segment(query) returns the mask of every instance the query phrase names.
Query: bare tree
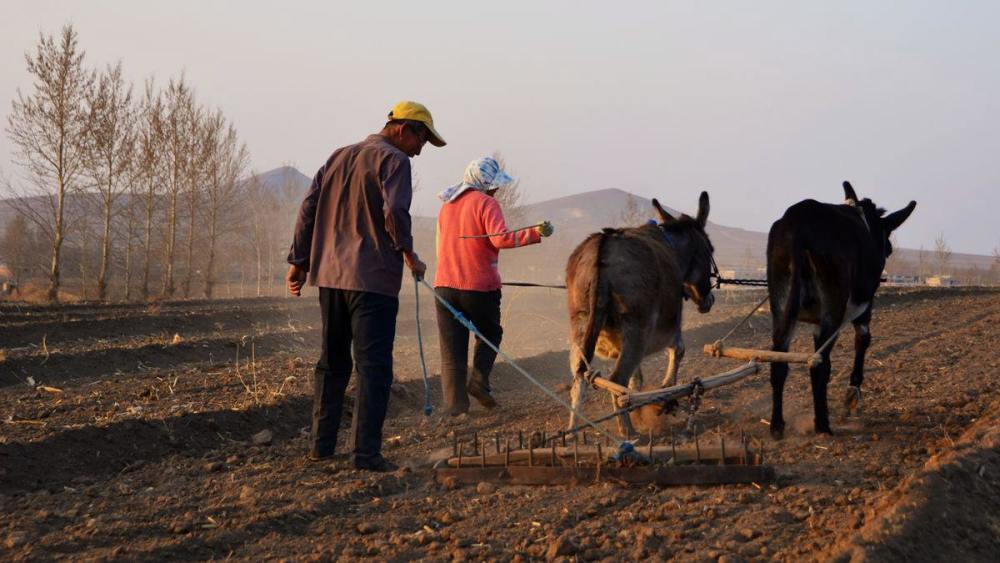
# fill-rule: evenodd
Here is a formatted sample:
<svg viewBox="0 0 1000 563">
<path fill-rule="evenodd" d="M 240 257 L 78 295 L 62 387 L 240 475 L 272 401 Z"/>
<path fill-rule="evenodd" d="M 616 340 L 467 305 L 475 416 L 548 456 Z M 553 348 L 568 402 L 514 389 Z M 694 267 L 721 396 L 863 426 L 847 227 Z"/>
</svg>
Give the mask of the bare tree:
<svg viewBox="0 0 1000 563">
<path fill-rule="evenodd" d="M 189 132 L 192 141 L 188 148 L 188 153 L 185 178 L 185 192 L 186 212 L 188 224 L 188 234 L 185 255 L 185 271 L 181 286 L 182 293 L 185 298 L 190 297 L 192 282 L 196 268 L 194 251 L 196 238 L 199 231 L 198 227 L 200 207 L 206 172 L 206 162 L 210 154 L 209 140 L 207 138 L 205 111 L 193 103 L 193 98 L 189 116 Z"/>
<path fill-rule="evenodd" d="M 991 284 L 996 284 L 1000 279 L 1000 245 L 997 245 L 992 252 L 993 260 L 990 267 L 990 276 Z"/>
<path fill-rule="evenodd" d="M 520 188 L 520 180 L 507 168 L 506 163 L 501 151 L 495 150 L 491 156 L 496 160 L 500 168 L 515 178 L 514 182 L 498 190 L 494 196 L 499 203 L 504 214 L 505 220 L 509 228 L 515 228 L 521 226 L 520 224 L 524 219 L 524 195 Z"/>
<path fill-rule="evenodd" d="M 938 274 L 943 275 L 949 273 L 949 268 L 952 255 L 952 251 L 947 243 L 942 231 L 935 240 L 935 258 L 938 268 Z"/>
<path fill-rule="evenodd" d="M 10 272 L 11 278 L 16 288 L 20 288 L 26 277 L 32 273 L 40 264 L 37 259 L 39 255 L 37 251 L 43 249 L 31 225 L 24 215 L 15 215 L 7 225 L 0 243 L 0 253 L 3 257 Z"/>
<path fill-rule="evenodd" d="M 206 126 L 208 147 L 206 195 L 206 216 L 208 244 L 208 256 L 205 271 L 205 285 L 204 294 L 206 298 L 212 298 L 216 280 L 217 254 L 221 239 L 240 225 L 240 217 L 237 211 L 242 205 L 240 179 L 247 165 L 248 153 L 245 146 L 239 143 L 235 128 L 227 122 L 218 110 L 209 119 Z"/>
<path fill-rule="evenodd" d="M 270 231 L 268 227 L 270 219 L 270 210 L 274 201 L 272 194 L 268 191 L 259 176 L 254 173 L 247 182 L 247 195 L 252 203 L 249 207 L 250 215 L 249 228 L 247 232 L 249 244 L 254 256 L 256 265 L 256 296 L 262 296 L 263 283 L 266 273 L 266 265 L 265 261 L 270 247 Z"/>
<path fill-rule="evenodd" d="M 886 259 L 885 268 L 884 268 L 887 273 L 891 275 L 896 275 L 900 274 L 902 263 L 901 254 L 897 238 L 894 233 L 890 237 L 890 244 L 893 249 L 893 253 Z"/>
<path fill-rule="evenodd" d="M 625 205 L 619 215 L 616 222 L 616 226 L 621 227 L 634 227 L 642 225 L 645 221 L 645 217 L 641 210 L 636 197 L 628 193 Z"/>
<path fill-rule="evenodd" d="M 35 54 L 25 54 L 27 69 L 33 80 L 34 92 L 26 97 L 19 89 L 8 117 L 7 134 L 15 146 L 16 160 L 26 171 L 33 188 L 19 191 L 12 207 L 39 227 L 52 242 L 49 272 L 48 300 L 52 302 L 59 301 L 61 253 L 65 237 L 67 197 L 77 191 L 84 155 L 81 142 L 86 132 L 87 120 L 85 97 L 94 80 L 94 73 L 83 68 L 84 52 L 78 49 L 78 36 L 72 26 L 63 27 L 58 43 L 52 36 L 40 35 Z"/>
<path fill-rule="evenodd" d="M 163 107 L 161 94 L 155 92 L 152 80 L 147 80 L 140 111 L 136 143 L 136 154 L 133 160 L 132 183 L 133 195 L 141 200 L 144 221 L 143 238 L 143 268 L 141 290 L 141 296 L 144 301 L 150 297 L 150 282 L 154 228 L 154 219 L 160 198 L 162 182 L 161 149 L 163 142 Z"/>
<path fill-rule="evenodd" d="M 163 139 L 160 156 L 165 159 L 165 188 L 167 196 L 167 207 L 163 287 L 162 292 L 165 297 L 172 297 L 175 291 L 175 271 L 174 267 L 178 229 L 178 203 L 184 189 L 191 155 L 194 104 L 192 91 L 182 75 L 178 80 L 171 79 L 164 93 Z"/>
<path fill-rule="evenodd" d="M 121 62 L 113 66 L 108 66 L 88 93 L 87 98 L 90 114 L 90 123 L 86 137 L 86 168 L 100 206 L 103 228 L 101 235 L 101 254 L 97 285 L 97 300 L 106 300 L 112 240 L 112 223 L 116 213 L 119 197 L 127 191 L 135 143 L 136 112 L 133 106 L 132 87 L 123 80 Z"/>
<path fill-rule="evenodd" d="M 125 232 L 126 236 L 124 252 L 123 293 L 123 300 L 127 302 L 132 300 L 132 289 L 134 273 L 134 250 L 139 228 L 139 213 L 141 206 L 141 202 L 135 195 L 138 184 L 131 174 L 127 184 L 128 188 L 124 210 L 125 218 Z"/>
<path fill-rule="evenodd" d="M 918 277 L 923 281 L 926 277 L 926 270 L 928 259 L 928 254 L 926 250 L 922 244 L 918 250 L 917 259 Z"/>
</svg>

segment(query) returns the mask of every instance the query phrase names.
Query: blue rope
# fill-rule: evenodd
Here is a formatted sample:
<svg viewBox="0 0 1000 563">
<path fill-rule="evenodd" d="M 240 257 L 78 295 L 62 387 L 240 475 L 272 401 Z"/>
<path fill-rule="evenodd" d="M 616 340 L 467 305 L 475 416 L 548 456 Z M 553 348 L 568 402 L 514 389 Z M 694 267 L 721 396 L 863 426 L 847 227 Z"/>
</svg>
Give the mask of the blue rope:
<svg viewBox="0 0 1000 563">
<path fill-rule="evenodd" d="M 422 279 L 414 275 L 415 300 L 416 316 L 416 322 L 418 342 L 418 346 L 423 376 L 424 392 L 425 403 L 423 409 L 425 416 L 430 416 L 433 411 L 431 400 L 431 393 L 423 346 L 420 320 L 419 297 L 419 283 Z"/>
<path fill-rule="evenodd" d="M 567 403 L 516 363 L 512 358 L 502 351 L 493 343 L 487 339 L 483 335 L 469 319 L 436 292 L 432 286 L 422 279 L 416 280 L 429 289 L 435 297 L 454 317 L 457 321 L 493 350 L 517 371 L 552 399 L 571 412 L 575 412 L 582 420 L 593 428 L 599 433 L 618 443 L 619 450 L 612 458 L 618 460 L 635 454 L 633 444 L 626 440 L 620 440 L 592 421 L 587 417 Z"/>
</svg>

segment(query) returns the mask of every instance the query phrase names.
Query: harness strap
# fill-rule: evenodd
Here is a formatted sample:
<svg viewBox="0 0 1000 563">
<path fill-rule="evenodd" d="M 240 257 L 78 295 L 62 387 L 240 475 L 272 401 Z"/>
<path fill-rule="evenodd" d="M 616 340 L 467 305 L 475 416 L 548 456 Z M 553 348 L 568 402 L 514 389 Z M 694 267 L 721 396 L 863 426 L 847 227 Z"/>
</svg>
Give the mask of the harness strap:
<svg viewBox="0 0 1000 563">
<path fill-rule="evenodd" d="M 621 452 L 626 452 L 627 448 L 624 444 L 632 445 L 627 440 L 620 440 L 601 427 L 582 413 L 571 406 L 520 366 L 508 355 L 481 333 L 475 325 L 450 303 L 438 294 L 431 285 L 422 279 L 416 281 L 423 284 L 434 296 L 452 315 L 455 319 L 495 352 L 519 373 L 540 389 L 550 398 L 568 411 L 573 412 L 596 431 L 617 443 Z"/>
</svg>

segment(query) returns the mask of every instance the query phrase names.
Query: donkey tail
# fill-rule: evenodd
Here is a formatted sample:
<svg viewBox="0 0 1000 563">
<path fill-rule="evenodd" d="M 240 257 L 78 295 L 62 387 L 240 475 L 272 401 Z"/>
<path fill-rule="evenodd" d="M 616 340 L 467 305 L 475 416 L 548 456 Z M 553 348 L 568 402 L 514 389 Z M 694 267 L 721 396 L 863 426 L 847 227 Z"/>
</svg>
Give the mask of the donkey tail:
<svg viewBox="0 0 1000 563">
<path fill-rule="evenodd" d="M 786 351 L 790 340 L 792 330 L 798 317 L 803 287 L 804 270 L 808 256 L 799 239 L 781 219 L 773 225 L 768 237 L 767 254 L 767 265 L 768 291 L 772 317 L 773 350 Z"/>
<path fill-rule="evenodd" d="M 600 332 L 606 322 L 610 293 L 607 280 L 603 279 L 601 272 L 601 257 L 604 244 L 609 232 L 606 230 L 598 235 L 597 249 L 594 261 L 593 274 L 591 278 L 589 307 L 590 313 L 585 327 L 583 344 L 581 352 L 588 363 L 592 361 Z"/>
</svg>

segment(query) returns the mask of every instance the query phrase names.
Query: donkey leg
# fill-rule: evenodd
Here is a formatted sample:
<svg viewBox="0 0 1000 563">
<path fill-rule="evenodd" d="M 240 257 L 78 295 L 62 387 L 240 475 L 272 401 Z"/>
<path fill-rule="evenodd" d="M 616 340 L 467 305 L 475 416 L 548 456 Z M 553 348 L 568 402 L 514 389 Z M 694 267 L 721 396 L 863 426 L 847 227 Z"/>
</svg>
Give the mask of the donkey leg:
<svg viewBox="0 0 1000 563">
<path fill-rule="evenodd" d="M 772 412 L 769 429 L 773 438 L 778 439 L 783 438 L 785 423 L 783 416 L 783 391 L 789 368 L 787 363 L 775 362 L 770 365 L 770 381 L 772 389 Z M 780 322 L 775 321 L 772 336 L 772 351 L 788 352 L 795 325 L 794 320 L 787 326 L 783 326 Z"/>
<path fill-rule="evenodd" d="M 643 330 L 638 327 L 631 327 L 626 329 L 623 335 L 623 343 L 615 366 L 610 376 L 610 380 L 623 386 L 640 365 L 645 345 Z M 619 431 L 627 438 L 631 437 L 634 432 L 628 413 L 621 413 L 618 418 Z M 614 410 L 618 408 L 612 396 L 612 404 Z"/>
<path fill-rule="evenodd" d="M 577 425 L 577 414 L 582 406 L 585 397 L 587 384 L 584 380 L 584 376 L 586 369 L 586 363 L 583 361 L 584 357 L 580 347 L 574 343 L 570 348 L 570 369 L 573 376 L 573 382 L 570 393 L 571 403 L 572 408 L 569 419 L 567 430 L 571 429 Z"/>
<path fill-rule="evenodd" d="M 679 332 L 678 332 L 674 339 L 673 343 L 667 347 L 667 351 L 668 359 L 667 366 L 661 386 L 666 387 L 676 385 L 679 371 L 679 366 L 685 354 L 685 347 L 683 341 Z"/>
<path fill-rule="evenodd" d="M 632 375 L 629 379 L 628 386 L 630 390 L 637 391 L 641 391 L 644 383 L 644 376 L 642 372 L 641 366 L 638 366 Z"/>
<path fill-rule="evenodd" d="M 827 397 L 827 389 L 831 373 L 830 357 L 832 349 L 836 343 L 836 337 L 821 354 L 821 363 L 817 366 L 810 368 L 810 377 L 814 406 L 814 429 L 817 434 L 821 433 L 832 434 L 832 430 L 829 421 L 829 413 Z M 838 326 L 825 317 L 814 334 L 814 349 L 818 350 L 822 346 L 831 338 Z"/>
<path fill-rule="evenodd" d="M 853 367 L 850 379 L 850 385 L 846 393 L 844 404 L 848 415 L 852 412 L 860 413 L 862 406 L 861 386 L 864 379 L 864 363 L 866 352 L 871 342 L 871 336 L 869 326 L 870 310 L 853 322 L 855 332 L 854 347 L 855 354 Z"/>
</svg>

